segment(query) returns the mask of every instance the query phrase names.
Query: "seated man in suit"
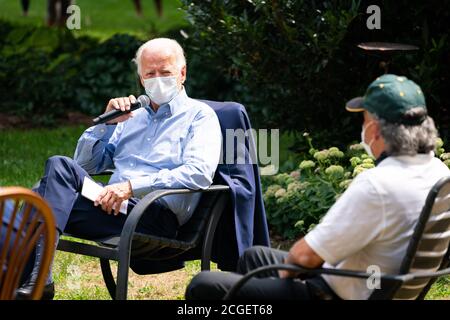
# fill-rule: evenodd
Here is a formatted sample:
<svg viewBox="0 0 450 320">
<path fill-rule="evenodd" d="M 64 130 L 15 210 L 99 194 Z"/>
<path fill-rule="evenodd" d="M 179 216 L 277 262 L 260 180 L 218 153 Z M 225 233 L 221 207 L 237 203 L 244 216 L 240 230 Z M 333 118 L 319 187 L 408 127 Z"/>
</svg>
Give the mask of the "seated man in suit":
<svg viewBox="0 0 450 320">
<path fill-rule="evenodd" d="M 368 154 L 377 159 L 377 166 L 358 175 L 317 226 L 303 238 L 296 242 L 288 252 L 258 246 L 246 250 L 238 261 L 238 273 L 202 272 L 193 279 L 186 291 L 186 299 L 221 299 L 235 283 L 241 279 L 243 274 L 262 266 L 286 262 L 312 268 L 321 267 L 365 271 L 371 266 L 378 266 L 382 273 L 397 273 L 406 252 L 411 235 L 431 187 L 441 178 L 450 175 L 448 167 L 433 155 L 438 134 L 433 121 L 428 115 L 423 94 L 419 86 L 407 78 L 388 74 L 380 77 L 370 85 L 364 97 L 352 99 L 346 106 L 349 111 L 365 113 L 361 136 L 362 143 Z M 325 275 L 302 280 L 294 273 L 285 271 L 277 272 L 273 271 L 248 281 L 237 294 L 237 298 L 260 299 L 368 299 L 373 290 L 364 279 L 360 279 Z"/>
<path fill-rule="evenodd" d="M 221 129 L 215 112 L 207 105 L 188 97 L 183 86 L 186 76 L 186 65 L 183 49 L 176 41 L 164 38 L 149 40 L 138 49 L 135 59 L 140 80 L 151 101 L 150 105 L 119 117 L 111 121 L 88 128 L 79 139 L 73 160 L 67 157 L 55 156 L 48 159 L 43 177 L 36 191 L 47 200 L 54 212 L 59 233 L 66 232 L 82 238 L 95 239 L 120 234 L 128 215 L 119 213 L 121 202 L 128 200 L 128 213 L 136 204 L 140 197 L 154 189 L 175 188 L 205 189 L 210 186 L 219 161 L 222 140 Z M 193 213 L 200 199 L 200 194 L 168 196 L 153 204 L 140 221 L 137 232 L 166 237 L 174 237 L 179 226 L 185 223 Z M 114 173 L 108 183 L 94 203 L 81 195 L 83 179 L 88 176 L 114 167 Z M 136 101 L 134 96 L 110 99 L 105 112 L 115 109 L 125 111 Z M 36 274 L 34 269 L 28 281 L 17 293 L 23 296 L 28 295 Z M 44 297 L 52 297 L 54 290 L 50 274 Z M 39 244 L 36 251 L 39 258 L 40 250 Z"/>
</svg>

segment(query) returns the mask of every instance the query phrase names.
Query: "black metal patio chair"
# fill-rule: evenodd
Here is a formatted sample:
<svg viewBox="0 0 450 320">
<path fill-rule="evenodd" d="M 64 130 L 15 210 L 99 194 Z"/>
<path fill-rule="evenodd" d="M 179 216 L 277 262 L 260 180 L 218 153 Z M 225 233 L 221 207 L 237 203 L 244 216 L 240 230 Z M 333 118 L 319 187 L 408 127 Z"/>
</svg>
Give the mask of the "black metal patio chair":
<svg viewBox="0 0 450 320">
<path fill-rule="evenodd" d="M 205 190 L 173 189 L 166 189 L 156 190 L 148 194 L 142 199 L 138 203 L 129 214 L 123 229 L 121 235 L 104 239 L 95 239 L 93 244 L 88 244 L 63 238 L 59 241 L 58 250 L 100 258 L 100 263 L 102 274 L 110 295 L 113 299 L 122 300 L 127 299 L 127 293 L 130 259 L 143 260 L 158 260 L 177 259 L 185 261 L 201 258 L 201 270 L 209 270 L 213 247 L 213 242 L 217 226 L 226 207 L 229 203 L 229 189 L 228 185 L 214 184 Z M 146 208 L 153 202 L 165 196 L 177 194 L 197 193 L 202 192 L 200 201 L 192 217 L 178 231 L 176 238 L 172 239 L 143 234 L 135 232 L 136 227 Z M 110 260 L 118 261 L 117 277 L 115 282 L 111 269 Z M 234 103 L 222 102 L 231 109 L 236 108 Z M 99 175 L 108 175 L 112 172 L 106 172 Z M 67 236 L 74 237 L 69 234 L 63 234 Z"/>
<path fill-rule="evenodd" d="M 450 274 L 450 249 L 449 245 L 450 239 L 450 176 L 439 180 L 430 191 L 416 225 L 398 274 L 394 275 L 388 274 L 382 274 L 380 278 L 380 289 L 375 289 L 369 298 L 370 300 L 393 299 L 408 300 L 423 299 L 436 278 Z M 375 275 L 351 270 L 340 270 L 325 268 L 310 269 L 290 264 L 277 264 L 260 267 L 248 273 L 231 288 L 223 299 L 227 300 L 233 299 L 245 283 L 253 277 L 261 273 L 273 270 L 288 270 L 298 272 L 306 276 L 323 274 L 366 279 Z"/>
<path fill-rule="evenodd" d="M 209 270 L 212 256 L 220 267 L 222 257 L 218 249 L 219 245 L 225 241 L 232 247 L 236 234 L 224 235 L 223 230 L 219 230 L 218 225 L 222 223 L 226 226 L 235 217 L 224 214 L 234 215 L 234 211 L 230 209 L 233 204 L 232 190 L 222 176 L 223 172 L 228 172 L 231 180 L 236 179 L 243 183 L 252 181 L 245 181 L 246 177 L 240 176 L 240 172 L 231 171 L 226 160 L 227 151 L 226 136 L 226 130 L 232 130 L 241 129 L 245 108 L 240 104 L 233 102 L 220 102 L 201 100 L 212 108 L 216 113 L 222 128 L 223 140 L 222 161 L 219 165 L 211 187 L 205 190 L 172 189 L 156 190 L 150 193 L 140 200 L 129 214 L 120 236 L 113 237 L 106 239 L 95 239 L 95 244 L 88 244 L 68 239 L 61 239 L 58 246 L 58 250 L 101 258 L 100 263 L 104 280 L 112 299 L 127 299 L 128 276 L 131 257 L 137 261 L 173 259 L 180 261 L 187 261 L 201 258 L 201 270 Z M 147 207 L 154 201 L 166 195 L 201 192 L 202 196 L 198 206 L 190 219 L 185 225 L 181 226 L 175 239 L 171 239 L 136 233 L 136 225 Z M 235 151 L 243 149 L 248 154 L 252 154 L 251 149 L 256 146 L 245 138 L 242 142 L 236 139 L 233 146 Z M 110 260 L 118 261 L 117 280 L 116 282 L 111 271 Z M 237 143 L 245 144 L 239 147 Z M 237 256 L 229 259 L 237 259 Z"/>
<path fill-rule="evenodd" d="M 201 270 L 210 270 L 211 252 L 215 230 L 228 200 L 228 186 L 220 185 L 212 185 L 208 189 L 202 190 L 176 189 L 165 189 L 152 191 L 139 201 L 129 214 L 120 236 L 94 240 L 95 244 L 90 244 L 74 241 L 70 239 L 60 239 L 58 246 L 58 250 L 100 258 L 101 271 L 110 295 L 113 299 L 122 300 L 127 299 L 127 294 L 130 258 L 139 259 L 170 259 L 186 253 L 190 250 L 201 249 Z M 196 209 L 189 221 L 180 227 L 176 238 L 165 238 L 134 232 L 141 217 L 149 205 L 158 199 L 168 195 L 194 193 L 201 192 L 202 196 Z M 118 261 L 117 284 L 114 278 L 111 269 L 110 260 Z M 63 234 L 70 237 L 70 234 Z"/>
</svg>

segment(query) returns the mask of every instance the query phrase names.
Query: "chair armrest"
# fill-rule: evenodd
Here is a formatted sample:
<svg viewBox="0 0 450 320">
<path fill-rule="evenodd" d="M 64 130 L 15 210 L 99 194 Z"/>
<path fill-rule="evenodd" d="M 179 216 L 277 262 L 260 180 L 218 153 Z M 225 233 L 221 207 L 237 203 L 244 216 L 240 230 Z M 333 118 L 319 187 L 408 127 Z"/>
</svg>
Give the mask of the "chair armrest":
<svg viewBox="0 0 450 320">
<path fill-rule="evenodd" d="M 232 287 L 223 298 L 225 300 L 231 300 L 235 295 L 242 287 L 246 283 L 252 278 L 261 273 L 269 271 L 278 270 L 283 270 L 297 272 L 303 274 L 331 274 L 335 275 L 355 277 L 360 278 L 367 278 L 371 276 L 371 274 L 361 272 L 357 272 L 348 270 L 341 270 L 320 268 L 312 269 L 303 267 L 298 265 L 290 264 L 274 264 L 260 267 L 251 271 L 246 274 L 236 283 Z"/>
<path fill-rule="evenodd" d="M 129 214 L 123 229 L 121 236 L 125 236 L 124 232 L 129 232 L 133 233 L 136 226 L 142 215 L 150 204 L 161 198 L 165 196 L 179 194 L 205 193 L 206 192 L 218 192 L 225 191 L 229 190 L 229 187 L 225 185 L 212 185 L 206 189 L 193 190 L 189 189 L 161 189 L 155 190 L 149 193 L 140 200 Z M 133 230 L 128 228 L 132 228 L 134 226 Z M 127 231 L 127 227 L 129 230 Z"/>
<path fill-rule="evenodd" d="M 276 264 L 272 265 L 264 266 L 251 271 L 246 274 L 232 287 L 224 297 L 224 300 L 231 300 L 235 295 L 242 287 L 242 286 L 252 278 L 257 275 L 264 272 L 276 270 L 284 270 L 296 272 L 304 274 L 324 274 L 347 277 L 360 278 L 366 279 L 375 275 L 373 274 L 349 270 L 340 269 L 320 268 L 312 269 L 292 264 Z M 450 267 L 436 272 L 423 272 L 411 273 L 403 275 L 393 275 L 381 273 L 379 276 L 380 280 L 384 280 L 398 282 L 405 282 L 417 279 L 426 278 L 434 278 L 450 274 Z"/>
<path fill-rule="evenodd" d="M 450 268 L 447 268 L 433 272 L 420 272 L 410 273 L 403 275 L 396 276 L 396 277 L 404 279 L 404 281 L 409 281 L 418 279 L 431 278 L 435 278 L 443 276 L 450 275 Z"/>
<path fill-rule="evenodd" d="M 119 244 L 119 250 L 120 254 L 130 254 L 130 250 L 133 236 L 138 223 L 148 206 L 157 200 L 165 196 L 179 194 L 191 194 L 195 193 L 216 192 L 222 192 L 227 191 L 231 188 L 225 185 L 212 185 L 206 189 L 193 190 L 189 189 L 161 189 L 155 190 L 149 193 L 140 200 L 128 215 L 121 233 L 121 240 Z"/>
</svg>

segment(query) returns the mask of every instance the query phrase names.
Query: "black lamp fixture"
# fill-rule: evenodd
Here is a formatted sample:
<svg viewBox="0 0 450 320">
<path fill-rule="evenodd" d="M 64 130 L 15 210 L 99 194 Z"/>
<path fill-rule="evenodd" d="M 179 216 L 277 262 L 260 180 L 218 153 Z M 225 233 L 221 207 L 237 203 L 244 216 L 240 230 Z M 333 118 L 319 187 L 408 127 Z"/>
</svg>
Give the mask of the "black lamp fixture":
<svg viewBox="0 0 450 320">
<path fill-rule="evenodd" d="M 395 53 L 404 52 L 408 52 L 415 51 L 419 49 L 417 46 L 406 44 L 399 43 L 381 42 L 365 42 L 358 44 L 358 47 L 366 51 L 371 54 L 380 58 L 381 60 L 379 64 L 380 68 L 383 69 L 384 73 L 388 73 L 389 65 L 391 64 L 392 58 Z"/>
</svg>

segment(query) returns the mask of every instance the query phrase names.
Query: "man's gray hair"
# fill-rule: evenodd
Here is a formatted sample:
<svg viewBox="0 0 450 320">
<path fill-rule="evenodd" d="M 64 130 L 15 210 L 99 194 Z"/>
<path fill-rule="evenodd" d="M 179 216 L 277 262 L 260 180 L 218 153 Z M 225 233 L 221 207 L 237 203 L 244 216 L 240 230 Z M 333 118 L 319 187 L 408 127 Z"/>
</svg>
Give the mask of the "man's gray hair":
<svg viewBox="0 0 450 320">
<path fill-rule="evenodd" d="M 141 76 L 141 57 L 144 50 L 151 47 L 155 45 L 161 45 L 165 47 L 174 51 L 176 58 L 177 67 L 181 70 L 182 67 L 186 65 L 186 60 L 183 48 L 181 46 L 176 40 L 168 38 L 156 38 L 146 42 L 139 47 L 133 60 L 137 67 L 137 73 Z"/>
<path fill-rule="evenodd" d="M 390 155 L 398 156 L 401 155 L 415 155 L 418 153 L 428 153 L 435 149 L 438 133 L 432 118 L 427 115 L 427 111 L 421 107 L 409 109 L 405 115 L 406 118 L 411 119 L 417 118 L 418 119 L 422 118 L 426 119 L 419 125 L 408 125 L 396 123 L 391 123 L 372 114 L 370 115 L 373 117 L 379 122 L 381 135 L 384 139 L 386 147 L 386 152 Z"/>
</svg>

